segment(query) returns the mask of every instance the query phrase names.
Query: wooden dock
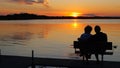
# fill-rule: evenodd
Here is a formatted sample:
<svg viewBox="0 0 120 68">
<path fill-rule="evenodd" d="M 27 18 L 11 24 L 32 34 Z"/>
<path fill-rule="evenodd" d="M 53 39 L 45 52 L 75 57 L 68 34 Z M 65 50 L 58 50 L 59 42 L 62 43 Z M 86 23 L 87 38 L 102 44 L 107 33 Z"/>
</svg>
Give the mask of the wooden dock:
<svg viewBox="0 0 120 68">
<path fill-rule="evenodd" d="M 35 57 L 34 60 L 34 64 L 37 65 L 47 66 L 60 67 L 75 68 L 120 68 L 120 62 L 116 62 L 108 61 L 101 62 L 98 64 L 97 65 L 96 61 L 89 61 L 88 63 L 81 61 L 83 60 L 73 59 L 64 59 L 50 58 L 39 58 Z M 2 55 L 1 57 L 0 64 L 0 68 L 29 68 L 27 67 L 31 66 L 32 62 L 32 58 L 31 57 L 27 57 L 15 56 L 10 56 Z"/>
</svg>

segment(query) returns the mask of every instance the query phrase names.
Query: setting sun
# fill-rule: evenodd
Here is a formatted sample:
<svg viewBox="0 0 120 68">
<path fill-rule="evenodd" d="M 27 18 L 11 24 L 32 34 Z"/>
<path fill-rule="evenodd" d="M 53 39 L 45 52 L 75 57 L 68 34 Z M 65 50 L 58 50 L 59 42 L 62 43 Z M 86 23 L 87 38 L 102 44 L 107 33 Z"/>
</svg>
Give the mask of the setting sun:
<svg viewBox="0 0 120 68">
<path fill-rule="evenodd" d="M 70 16 L 77 17 L 81 15 L 81 13 L 76 12 L 72 12 Z"/>
</svg>

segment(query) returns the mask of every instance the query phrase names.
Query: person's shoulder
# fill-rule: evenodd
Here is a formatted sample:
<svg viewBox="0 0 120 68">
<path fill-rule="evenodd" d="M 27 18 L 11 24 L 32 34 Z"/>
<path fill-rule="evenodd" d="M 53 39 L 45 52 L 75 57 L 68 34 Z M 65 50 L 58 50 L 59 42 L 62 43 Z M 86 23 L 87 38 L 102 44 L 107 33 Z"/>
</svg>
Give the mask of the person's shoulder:
<svg viewBox="0 0 120 68">
<path fill-rule="evenodd" d="M 106 33 L 102 32 L 100 33 L 106 35 L 108 35 Z"/>
<path fill-rule="evenodd" d="M 82 34 L 80 35 L 83 36 L 86 34 L 84 33 Z"/>
<path fill-rule="evenodd" d="M 105 37 L 107 36 L 107 34 L 102 32 L 101 31 L 101 35 Z"/>
<path fill-rule="evenodd" d="M 84 33 L 80 35 L 85 35 L 85 33 Z"/>
</svg>

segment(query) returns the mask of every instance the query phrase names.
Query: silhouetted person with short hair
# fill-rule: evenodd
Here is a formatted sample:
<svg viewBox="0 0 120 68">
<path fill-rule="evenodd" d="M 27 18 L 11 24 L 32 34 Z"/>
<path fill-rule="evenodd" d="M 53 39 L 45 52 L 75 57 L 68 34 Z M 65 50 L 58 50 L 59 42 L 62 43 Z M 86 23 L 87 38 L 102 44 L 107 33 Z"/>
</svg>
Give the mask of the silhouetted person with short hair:
<svg viewBox="0 0 120 68">
<path fill-rule="evenodd" d="M 100 26 L 96 25 L 94 29 L 96 33 L 97 34 L 93 35 L 93 42 L 97 43 L 96 42 L 106 43 L 107 41 L 107 35 L 108 34 L 101 32 L 101 30 Z M 104 48 L 100 48 L 101 46 L 106 47 L 103 45 L 95 45 L 95 52 L 94 50 L 96 59 L 99 63 L 99 60 L 98 53 L 102 53 L 106 50 Z"/>
<path fill-rule="evenodd" d="M 92 30 L 92 27 L 88 25 L 84 28 L 84 33 L 81 35 L 79 39 L 78 39 L 80 43 L 85 43 L 89 42 L 89 38 L 93 35 L 90 34 Z M 87 44 L 83 45 L 82 46 L 81 44 L 82 48 L 80 48 L 80 56 L 83 56 L 84 57 L 85 55 L 87 62 L 89 57 L 87 56 L 89 55 L 88 52 L 88 46 L 85 45 Z M 83 57 L 83 59 L 84 59 L 84 58 Z"/>
<path fill-rule="evenodd" d="M 92 30 L 92 27 L 88 25 L 84 28 L 84 32 L 85 31 L 81 36 L 80 39 L 82 40 L 86 40 L 90 38 L 91 36 L 91 34 L 90 34 Z"/>
</svg>

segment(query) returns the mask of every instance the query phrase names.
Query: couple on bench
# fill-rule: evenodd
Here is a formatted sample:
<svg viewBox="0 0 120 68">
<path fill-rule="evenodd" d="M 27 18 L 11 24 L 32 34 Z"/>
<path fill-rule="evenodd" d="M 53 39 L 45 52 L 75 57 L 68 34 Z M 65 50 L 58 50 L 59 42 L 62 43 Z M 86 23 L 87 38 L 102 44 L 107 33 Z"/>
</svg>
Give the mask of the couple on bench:
<svg viewBox="0 0 120 68">
<path fill-rule="evenodd" d="M 92 33 L 91 35 L 92 27 L 88 25 L 84 28 L 84 32 L 80 37 L 79 39 L 78 37 L 78 42 L 82 44 L 82 46 L 81 44 L 79 50 L 80 48 L 80 56 L 81 56 L 85 57 L 87 61 L 88 61 L 88 60 L 91 56 L 91 54 L 95 54 L 95 55 L 97 62 L 99 62 L 99 58 L 98 54 L 103 54 L 101 53 L 105 52 L 105 46 L 102 44 L 101 46 L 101 43 L 105 43 L 107 42 L 107 35 L 105 33 L 101 32 L 101 30 L 100 26 L 96 25 L 94 29 L 94 30 L 96 34 L 92 35 Z"/>
</svg>

